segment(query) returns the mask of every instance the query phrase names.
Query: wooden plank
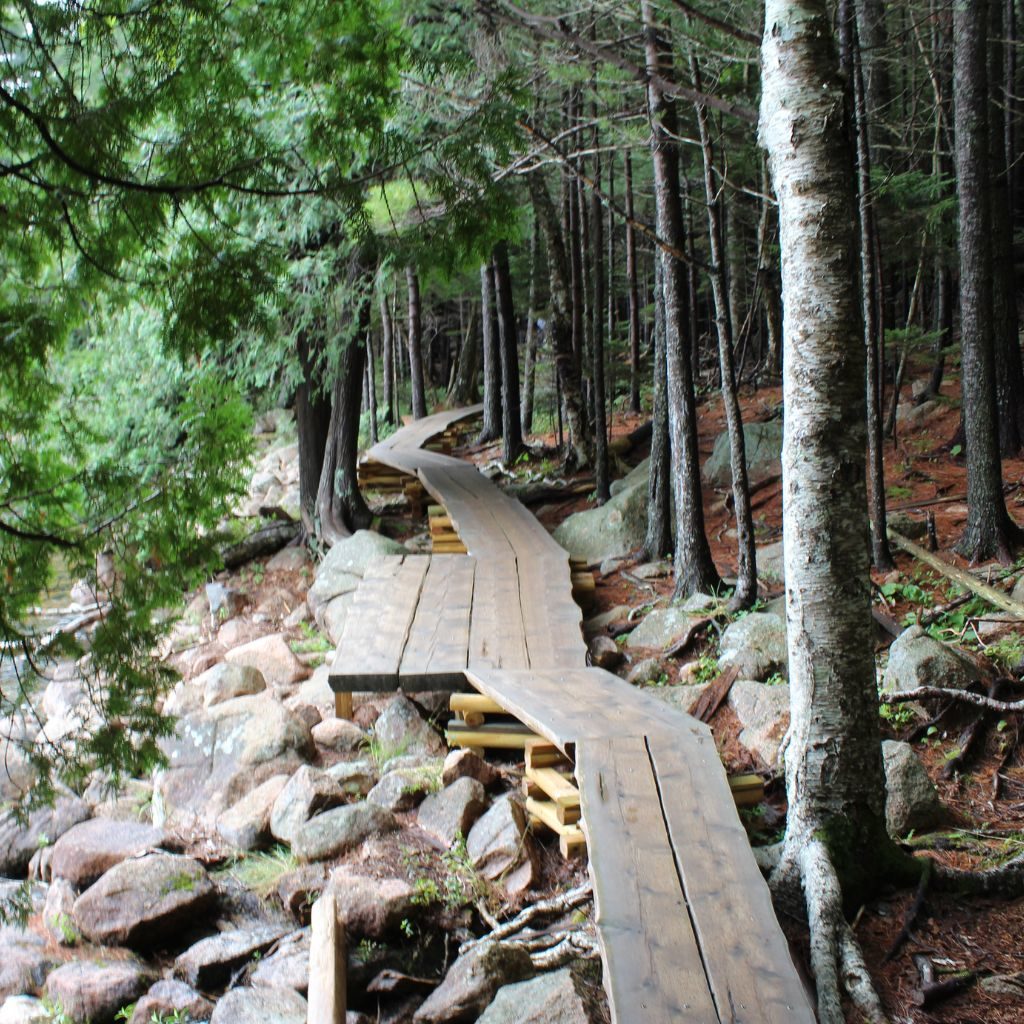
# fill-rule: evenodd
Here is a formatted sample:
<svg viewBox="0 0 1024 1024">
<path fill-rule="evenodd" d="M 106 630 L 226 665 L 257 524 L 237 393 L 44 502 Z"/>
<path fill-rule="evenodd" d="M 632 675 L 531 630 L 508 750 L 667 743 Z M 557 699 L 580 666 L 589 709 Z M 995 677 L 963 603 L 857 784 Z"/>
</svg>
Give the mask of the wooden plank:
<svg viewBox="0 0 1024 1024">
<path fill-rule="evenodd" d="M 590 857 L 590 872 L 594 887 L 597 928 L 605 965 L 604 978 L 613 1022 L 688 1022 L 706 1024 L 720 1021 L 703 967 L 701 952 L 692 928 L 661 811 L 656 783 L 644 739 L 640 738 L 592 738 L 577 744 L 577 775 L 581 792 L 584 832 Z"/>
<path fill-rule="evenodd" d="M 473 558 L 431 558 L 423 580 L 416 612 L 411 622 L 398 669 L 402 687 L 408 689 L 418 686 L 461 684 L 468 659 L 471 614 L 476 564 Z"/>
<path fill-rule="evenodd" d="M 476 693 L 453 693 L 448 704 L 451 711 L 458 712 L 499 713 L 503 713 L 504 709 L 498 704 L 484 695 Z"/>
<path fill-rule="evenodd" d="M 345 1024 L 347 1005 L 347 962 L 345 929 L 339 921 L 335 896 L 328 892 L 318 898 L 312 907 L 307 1020 L 308 1024 Z"/>
<path fill-rule="evenodd" d="M 649 736 L 646 741 L 657 778 L 660 800 L 679 872 L 717 1005 L 726 1019 L 754 1020 L 768 1024 L 813 1024 L 815 1016 L 774 913 L 769 890 L 757 866 L 740 821 L 709 729 L 694 722 L 688 730 L 676 736 Z"/>
<path fill-rule="evenodd" d="M 580 820 L 579 811 L 577 807 L 575 815 L 566 815 L 563 810 L 551 801 L 528 796 L 526 800 L 526 808 L 529 813 L 546 827 L 559 836 L 571 833 L 577 829 L 576 823 Z"/>
<path fill-rule="evenodd" d="M 578 806 L 580 801 L 579 790 L 556 769 L 548 767 L 528 767 L 525 772 L 527 778 L 538 785 L 550 798 L 557 806 L 564 807 Z"/>
<path fill-rule="evenodd" d="M 514 559 L 510 558 L 483 561 L 478 557 L 473 599 L 473 609 L 470 628 L 469 666 L 516 669 L 529 668 L 529 660 L 519 592 L 518 574 Z"/>
</svg>

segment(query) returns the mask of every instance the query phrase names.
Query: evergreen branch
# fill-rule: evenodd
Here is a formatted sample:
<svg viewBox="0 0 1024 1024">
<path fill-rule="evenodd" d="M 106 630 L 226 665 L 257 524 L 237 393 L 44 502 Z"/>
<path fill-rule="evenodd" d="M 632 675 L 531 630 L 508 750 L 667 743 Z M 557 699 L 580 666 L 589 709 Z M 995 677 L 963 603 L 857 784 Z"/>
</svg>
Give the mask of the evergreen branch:
<svg viewBox="0 0 1024 1024">
<path fill-rule="evenodd" d="M 710 26 L 742 42 L 759 47 L 761 42 L 760 35 L 748 32 L 738 27 L 719 19 L 712 15 L 699 10 L 684 0 L 670 0 L 674 5 L 685 14 Z"/>
</svg>

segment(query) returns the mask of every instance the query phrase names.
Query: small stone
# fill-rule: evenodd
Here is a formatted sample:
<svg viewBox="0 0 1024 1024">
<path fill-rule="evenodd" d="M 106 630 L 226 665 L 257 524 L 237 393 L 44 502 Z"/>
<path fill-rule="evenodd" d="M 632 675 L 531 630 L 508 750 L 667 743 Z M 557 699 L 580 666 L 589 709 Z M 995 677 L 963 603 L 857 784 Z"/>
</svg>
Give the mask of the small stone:
<svg viewBox="0 0 1024 1024">
<path fill-rule="evenodd" d="M 918 624 L 903 631 L 890 646 L 888 663 L 883 678 L 883 690 L 902 692 L 924 686 L 952 689 L 963 689 L 982 678 L 982 673 L 976 666 L 957 650 L 933 638 Z"/>
<path fill-rule="evenodd" d="M 886 815 L 888 832 L 895 838 L 901 839 L 911 831 L 925 831 L 941 823 L 943 816 L 943 807 L 936 790 L 924 768 L 909 744 L 899 741 L 885 740 L 882 745 L 883 758 L 886 778 Z"/>
<path fill-rule="evenodd" d="M 24 876 L 31 860 L 40 848 L 57 842 L 69 829 L 91 817 L 91 811 L 87 803 L 78 797 L 62 792 L 56 798 L 52 807 L 43 807 L 29 814 L 27 825 L 16 819 L 12 811 L 3 811 L 0 815 L 0 876 Z"/>
<path fill-rule="evenodd" d="M 207 991 L 222 987 L 239 967 L 251 960 L 257 954 L 262 954 L 287 933 L 288 929 L 277 926 L 268 925 L 253 929 L 238 929 L 222 932 L 199 941 L 177 957 L 174 963 L 174 973 L 192 986 Z"/>
<path fill-rule="evenodd" d="M 770 768 L 779 767 L 779 751 L 790 722 L 790 689 L 788 684 L 770 685 L 754 681 L 738 680 L 730 687 L 728 703 L 738 718 L 741 728 L 738 738 L 740 743 L 759 758 Z"/>
<path fill-rule="evenodd" d="M 217 582 L 206 583 L 205 591 L 210 615 L 215 618 L 220 617 L 226 619 L 232 618 L 240 613 L 244 605 L 244 595 L 238 590 Z"/>
<path fill-rule="evenodd" d="M 444 1024 L 455 1021 L 475 1021 L 492 1000 L 499 988 L 527 978 L 534 972 L 529 954 L 523 948 L 492 943 L 486 943 L 475 947 L 455 961 L 442 982 L 420 1007 L 413 1017 L 415 1024 Z"/>
<path fill-rule="evenodd" d="M 255 988 L 234 988 L 217 1002 L 210 1020 L 210 1024 L 241 1024 L 251 1022 L 262 1024 L 306 1024 L 307 1014 L 307 1001 L 292 989 L 259 987 Z"/>
<path fill-rule="evenodd" d="M 563 968 L 526 981 L 504 986 L 498 990 L 493 1000 L 478 1020 L 478 1024 L 589 1024 L 592 1020 L 585 1001 L 578 991 L 570 968 Z"/>
<path fill-rule="evenodd" d="M 333 717 L 324 720 L 312 728 L 313 740 L 321 747 L 338 752 L 350 752 L 357 751 L 366 744 L 367 738 L 363 732 L 355 723 L 341 718 Z"/>
<path fill-rule="evenodd" d="M 345 923 L 346 935 L 379 939 L 397 930 L 402 920 L 409 918 L 414 913 L 416 892 L 404 878 L 373 878 L 360 874 L 347 865 L 342 865 L 332 871 L 327 891 L 335 894 L 339 916 Z"/>
<path fill-rule="evenodd" d="M 383 749 L 401 753 L 440 756 L 447 752 L 443 740 L 420 715 L 415 705 L 406 697 L 399 695 L 390 701 L 375 723 L 374 732 L 377 742 Z"/>
<path fill-rule="evenodd" d="M 631 575 L 643 580 L 647 580 L 663 578 L 671 574 L 672 570 L 671 563 L 666 560 L 659 560 L 641 564 L 634 567 L 631 571 Z"/>
<path fill-rule="evenodd" d="M 37 991 L 42 984 L 54 959 L 46 953 L 45 940 L 31 932 L 5 926 L 0 931 L 0 999 L 15 995 L 22 995 Z"/>
<path fill-rule="evenodd" d="M 632 666 L 626 677 L 627 682 L 634 685 L 653 684 L 663 681 L 667 682 L 670 677 L 670 667 L 666 661 L 656 657 L 641 659 Z"/>
<path fill-rule="evenodd" d="M 72 884 L 66 879 L 57 877 L 53 880 L 48 888 L 43 917 L 44 927 L 58 945 L 73 946 L 79 942 L 81 938 L 73 919 L 73 908 L 77 893 Z"/>
<path fill-rule="evenodd" d="M 473 825 L 487 807 L 487 798 L 483 785 L 477 780 L 469 778 L 460 778 L 439 792 L 428 795 L 419 808 L 417 815 L 417 825 L 451 849 L 459 838 L 465 839 Z"/>
<path fill-rule="evenodd" d="M 267 780 L 218 817 L 216 824 L 217 832 L 234 848 L 243 851 L 249 851 L 257 848 L 269 837 L 271 812 L 275 802 L 289 780 L 288 775 L 276 775 Z"/>
<path fill-rule="evenodd" d="M 208 707 L 236 697 L 250 695 L 264 691 L 268 687 L 260 670 L 248 665 L 240 665 L 224 662 L 207 671 L 193 681 L 196 686 L 201 686 L 203 694 L 203 706 Z"/>
<path fill-rule="evenodd" d="M 16 995 L 7 998 L 0 1007 L 0 1024 L 46 1024 L 52 1020 L 52 1016 L 43 1001 L 32 996 Z"/>
<path fill-rule="evenodd" d="M 360 760 L 352 762 L 340 762 L 326 769 L 326 773 L 339 785 L 348 799 L 359 799 L 365 797 L 376 783 L 377 779 L 376 769 L 370 760 Z"/>
<path fill-rule="evenodd" d="M 281 941 L 273 953 L 262 959 L 250 976 L 250 982 L 255 987 L 288 988 L 305 995 L 308 988 L 309 978 L 310 932 L 308 928 L 293 933 Z"/>
<path fill-rule="evenodd" d="M 465 748 L 458 748 L 449 752 L 444 761 L 442 772 L 442 784 L 448 787 L 459 778 L 471 778 L 477 780 L 486 788 L 496 785 L 501 779 L 500 773 L 473 751 Z"/>
<path fill-rule="evenodd" d="M 523 889 L 533 882 L 534 854 L 532 841 L 527 832 L 527 817 L 524 805 L 509 795 L 496 801 L 492 806 L 472 827 L 467 838 L 467 852 L 475 868 L 488 880 L 502 880 L 507 891 L 511 888 Z M 528 871 L 520 872 L 527 865 Z"/>
<path fill-rule="evenodd" d="M 436 786 L 440 778 L 431 768 L 402 768 L 388 771 L 370 791 L 366 799 L 396 814 L 414 809 Z"/>
<path fill-rule="evenodd" d="M 608 636 L 597 635 L 589 641 L 588 646 L 591 664 L 596 667 L 608 670 L 613 670 L 625 660 L 625 656 L 623 652 L 612 638 Z"/>
<path fill-rule="evenodd" d="M 143 966 L 132 961 L 106 961 L 102 962 L 72 962 L 60 966 L 48 976 L 45 987 L 47 995 L 55 1003 L 59 1003 L 68 1019 L 75 1021 L 110 1022 L 121 1008 L 134 1002 L 146 991 L 153 978 Z"/>
<path fill-rule="evenodd" d="M 763 612 L 752 612 L 734 621 L 723 631 L 720 642 L 719 669 L 736 668 L 741 679 L 765 681 L 774 675 L 786 676 L 788 669 L 788 655 L 786 623 L 777 616 Z"/>
<path fill-rule="evenodd" d="M 287 873 L 279 880 L 276 890 L 278 897 L 285 909 L 299 921 L 308 921 L 312 904 L 325 888 L 328 880 L 327 866 L 322 864 L 307 864 Z"/>
<path fill-rule="evenodd" d="M 63 835 L 54 845 L 50 865 L 53 877 L 66 879 L 78 889 L 86 889 L 111 868 L 125 860 L 161 846 L 167 838 L 163 831 L 144 824 L 96 818 L 76 825 Z"/>
<path fill-rule="evenodd" d="M 299 572 L 311 565 L 309 552 L 303 547 L 293 545 L 282 549 L 269 559 L 266 565 L 267 572 Z"/>
<path fill-rule="evenodd" d="M 208 1020 L 213 1010 L 213 1004 L 184 982 L 167 978 L 156 983 L 149 990 L 138 1002 L 128 1024 L 151 1024 L 152 1020 L 172 1017 L 175 1013 L 187 1015 L 187 1020 L 194 1021 Z"/>
<path fill-rule="evenodd" d="M 672 647 L 690 630 L 694 618 L 676 604 L 667 608 L 658 608 L 648 613 L 640 623 L 628 636 L 625 643 L 628 649 L 645 648 L 654 648 L 662 650 Z"/>
<path fill-rule="evenodd" d="M 393 831 L 399 826 L 392 813 L 373 803 L 366 801 L 361 803 L 330 810 L 313 818 L 300 828 L 292 844 L 293 853 L 302 861 L 317 861 L 341 855 L 352 849 L 372 834 Z"/>
</svg>

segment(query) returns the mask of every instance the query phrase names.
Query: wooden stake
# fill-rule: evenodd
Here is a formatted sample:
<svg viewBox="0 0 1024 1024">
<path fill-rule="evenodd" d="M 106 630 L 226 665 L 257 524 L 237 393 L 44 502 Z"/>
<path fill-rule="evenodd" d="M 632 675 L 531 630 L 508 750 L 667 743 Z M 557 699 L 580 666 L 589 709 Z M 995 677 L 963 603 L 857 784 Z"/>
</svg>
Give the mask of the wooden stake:
<svg viewBox="0 0 1024 1024">
<path fill-rule="evenodd" d="M 351 692 L 345 691 L 340 691 L 335 693 L 335 714 L 337 718 L 352 720 L 353 716 L 353 696 Z"/>
<path fill-rule="evenodd" d="M 336 901 L 333 894 L 327 892 L 315 902 L 312 909 L 307 1024 L 345 1024 L 347 1007 L 346 976 L 347 955 L 344 926 L 338 921 Z"/>
</svg>

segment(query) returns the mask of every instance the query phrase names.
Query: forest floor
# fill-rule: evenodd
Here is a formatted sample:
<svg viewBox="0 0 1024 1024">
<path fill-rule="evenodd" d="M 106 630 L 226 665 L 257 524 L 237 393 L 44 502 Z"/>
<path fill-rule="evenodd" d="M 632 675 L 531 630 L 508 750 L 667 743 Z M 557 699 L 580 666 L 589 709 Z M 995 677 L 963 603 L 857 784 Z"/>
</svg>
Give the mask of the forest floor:
<svg viewBox="0 0 1024 1024">
<path fill-rule="evenodd" d="M 888 1012 L 895 1023 L 1009 1024 L 1022 1020 L 1024 1001 L 1024 898 L 1012 901 L 927 892 L 901 948 L 890 954 L 915 897 L 914 891 L 883 887 L 877 898 L 857 911 L 855 928 Z M 911 715 L 897 713 L 881 721 L 885 738 L 911 739 L 946 807 L 948 820 L 939 834 L 907 837 L 907 846 L 953 866 L 980 868 L 995 865 L 1024 850 L 1024 760 L 1018 748 L 1018 716 L 990 716 L 984 742 L 964 770 L 949 774 L 945 769 L 963 741 L 962 732 L 973 716 L 947 717 L 917 737 Z M 941 557 L 965 569 L 967 564 L 951 551 L 966 521 L 966 466 L 956 438 L 960 418 L 958 380 L 945 383 L 940 400 L 925 408 L 914 408 L 885 446 L 885 472 L 889 514 L 900 530 L 922 529 L 931 514 Z M 975 600 L 938 619 L 931 630 L 943 639 L 991 659 L 995 672 L 1019 676 L 1024 670 L 1024 625 L 993 620 L 994 609 Z M 894 551 L 898 568 L 889 574 L 872 574 L 876 604 L 904 626 L 962 594 L 959 588 L 910 556 Z M 738 744 L 736 718 L 725 704 L 710 723 L 730 773 L 760 768 L 767 779 L 765 803 L 744 817 L 755 845 L 779 838 L 785 823 L 785 780 L 766 771 Z M 596 612 L 671 597 L 672 578 L 646 580 L 642 593 L 627 573 L 597 574 Z M 735 534 L 725 491 L 705 488 L 705 515 L 714 558 L 724 576 L 735 572 Z M 781 479 L 773 479 L 757 490 L 752 498 L 758 546 L 780 539 L 782 530 Z M 937 981 L 970 971 L 963 989 L 924 1008 L 918 1005 L 921 982 L 916 957 L 930 960 Z M 782 399 L 780 387 L 762 387 L 742 395 L 745 423 L 779 416 Z M 700 405 L 701 456 L 706 460 L 725 425 L 721 400 L 711 396 Z M 1024 524 L 1024 458 L 1004 460 L 1003 473 L 1010 513 Z M 573 513 L 590 506 L 592 500 L 585 496 L 536 510 L 549 530 Z M 988 975 L 1018 975 L 1021 980 L 997 995 L 977 982 Z M 612 437 L 626 435 L 643 421 L 638 415 L 616 414 Z M 500 444 L 466 452 L 481 465 L 500 458 Z M 798 922 L 783 922 L 800 954 L 806 939 Z M 1004 576 L 1005 568 L 996 564 L 969 567 L 986 579 Z M 880 633 L 876 655 L 883 666 L 891 638 Z M 533 446 L 554 446 L 554 436 L 532 438 Z M 781 593 L 781 586 L 770 584 L 761 591 L 766 599 Z M 647 452 L 635 449 L 627 460 L 635 465 Z M 909 384 L 902 399 L 912 409 Z"/>
</svg>

